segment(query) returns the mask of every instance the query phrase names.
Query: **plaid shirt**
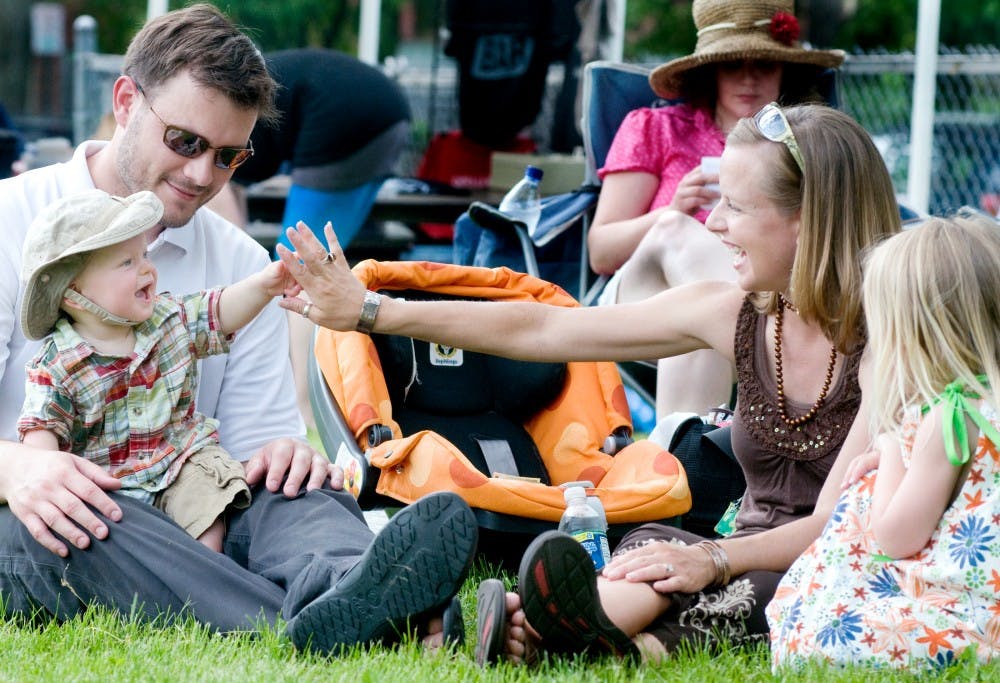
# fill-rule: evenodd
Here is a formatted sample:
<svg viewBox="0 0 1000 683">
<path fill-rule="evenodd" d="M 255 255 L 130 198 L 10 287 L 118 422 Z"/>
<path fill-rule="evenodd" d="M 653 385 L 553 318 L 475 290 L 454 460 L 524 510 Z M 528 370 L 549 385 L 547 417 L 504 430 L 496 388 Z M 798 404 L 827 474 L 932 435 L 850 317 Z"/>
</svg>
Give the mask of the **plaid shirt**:
<svg viewBox="0 0 1000 683">
<path fill-rule="evenodd" d="M 218 302 L 221 288 L 176 299 L 167 294 L 158 295 L 151 318 L 135 326 L 136 345 L 131 355 L 123 357 L 101 355 L 62 318 L 27 367 L 26 398 L 17 427 L 20 435 L 40 427 L 55 434 L 61 449 L 80 455 L 101 466 L 121 480 L 123 492 L 151 503 L 155 493 L 171 484 L 185 459 L 208 443 L 218 443 L 218 422 L 195 411 L 198 358 L 228 352 L 231 339 L 219 331 Z"/>
</svg>

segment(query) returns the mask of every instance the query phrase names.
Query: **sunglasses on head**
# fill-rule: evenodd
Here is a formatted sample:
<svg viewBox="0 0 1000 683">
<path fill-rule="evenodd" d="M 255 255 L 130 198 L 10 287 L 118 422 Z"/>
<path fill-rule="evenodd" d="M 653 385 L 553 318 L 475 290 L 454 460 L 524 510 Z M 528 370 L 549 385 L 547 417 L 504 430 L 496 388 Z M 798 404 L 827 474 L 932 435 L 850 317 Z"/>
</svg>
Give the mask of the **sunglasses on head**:
<svg viewBox="0 0 1000 683">
<path fill-rule="evenodd" d="M 805 173 L 804 162 L 800 149 L 786 117 L 777 104 L 772 102 L 766 105 L 752 117 L 762 135 L 770 141 L 785 144 L 804 176 Z"/>
<path fill-rule="evenodd" d="M 141 86 L 133 79 L 137 89 L 144 97 L 150 110 L 164 126 L 163 144 L 170 150 L 186 158 L 195 158 L 209 150 L 214 150 L 214 165 L 218 168 L 228 170 L 235 169 L 247 161 L 254 153 L 252 141 L 248 141 L 248 148 L 230 147 L 214 147 L 203 137 L 199 135 L 169 124 L 156 112 Z"/>
</svg>

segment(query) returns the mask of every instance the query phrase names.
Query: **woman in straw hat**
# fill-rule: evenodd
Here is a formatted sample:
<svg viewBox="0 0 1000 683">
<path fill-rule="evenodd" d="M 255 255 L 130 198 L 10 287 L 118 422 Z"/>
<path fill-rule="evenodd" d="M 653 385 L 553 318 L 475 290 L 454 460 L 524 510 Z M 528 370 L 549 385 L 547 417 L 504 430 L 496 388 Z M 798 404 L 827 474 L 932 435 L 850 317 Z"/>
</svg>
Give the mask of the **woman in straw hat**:
<svg viewBox="0 0 1000 683">
<path fill-rule="evenodd" d="M 602 297 L 602 303 L 623 303 L 643 299 L 659 291 L 691 281 L 734 278 L 725 248 L 702 226 L 718 196 L 717 171 L 707 165 L 722 153 L 725 136 L 740 118 L 751 115 L 772 100 L 787 104 L 821 100 L 817 75 L 842 63 L 843 52 L 805 49 L 798 44 L 799 26 L 793 13 L 793 0 L 694 0 L 692 12 L 698 35 L 694 53 L 659 66 L 650 74 L 651 87 L 659 97 L 684 102 L 672 106 L 632 111 L 620 127 L 601 172 L 603 187 L 588 242 L 592 270 L 615 275 Z M 700 413 L 729 401 L 733 381 L 731 365 L 713 351 L 705 350 L 659 362 L 656 405 L 658 418 L 677 411 Z"/>
</svg>

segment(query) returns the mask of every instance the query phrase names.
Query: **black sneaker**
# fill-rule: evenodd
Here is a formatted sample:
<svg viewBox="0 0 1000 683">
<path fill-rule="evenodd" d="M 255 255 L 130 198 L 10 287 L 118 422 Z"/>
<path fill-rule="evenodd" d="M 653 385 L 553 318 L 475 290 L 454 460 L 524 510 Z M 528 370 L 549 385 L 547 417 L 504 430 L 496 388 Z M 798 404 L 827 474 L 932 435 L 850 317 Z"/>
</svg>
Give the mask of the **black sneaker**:
<svg viewBox="0 0 1000 683">
<path fill-rule="evenodd" d="M 288 624 L 287 634 L 298 649 L 308 648 L 325 653 L 358 644 L 397 639 L 404 630 L 408 619 L 445 606 L 460 588 L 472 564 L 478 539 L 478 527 L 474 514 L 460 497 L 450 492 L 438 492 L 424 497 L 396 513 L 379 533 L 357 563 L 332 588 L 302 609 Z"/>
<path fill-rule="evenodd" d="M 541 648 L 551 652 L 610 652 L 622 657 L 638 657 L 638 650 L 630 638 L 609 619 L 600 605 L 594 564 L 585 549 L 571 536 L 559 531 L 548 531 L 536 538 L 526 550 L 519 568 L 519 592 L 527 621 L 541 637 Z"/>
</svg>

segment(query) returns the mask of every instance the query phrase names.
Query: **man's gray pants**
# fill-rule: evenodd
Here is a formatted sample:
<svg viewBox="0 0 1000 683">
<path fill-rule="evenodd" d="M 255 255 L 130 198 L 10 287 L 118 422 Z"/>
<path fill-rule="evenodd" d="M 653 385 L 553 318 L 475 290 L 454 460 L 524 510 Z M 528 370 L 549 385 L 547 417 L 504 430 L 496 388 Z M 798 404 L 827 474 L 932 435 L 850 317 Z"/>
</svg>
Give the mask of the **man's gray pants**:
<svg viewBox="0 0 1000 683">
<path fill-rule="evenodd" d="M 91 605 L 100 605 L 147 620 L 188 615 L 218 631 L 249 630 L 261 624 L 272 624 L 279 615 L 289 620 L 354 565 L 374 538 L 351 494 L 326 488 L 288 499 L 257 486 L 250 508 L 234 512 L 228 519 L 223 553 L 211 552 L 158 510 L 119 493 L 110 494 L 124 512 L 120 523 L 104 519 L 110 531 L 106 540 L 93 539 L 85 551 L 71 546 L 68 558 L 61 558 L 39 545 L 6 505 L 0 507 L 0 603 L 8 616 L 17 614 L 30 619 L 69 619 Z"/>
</svg>

